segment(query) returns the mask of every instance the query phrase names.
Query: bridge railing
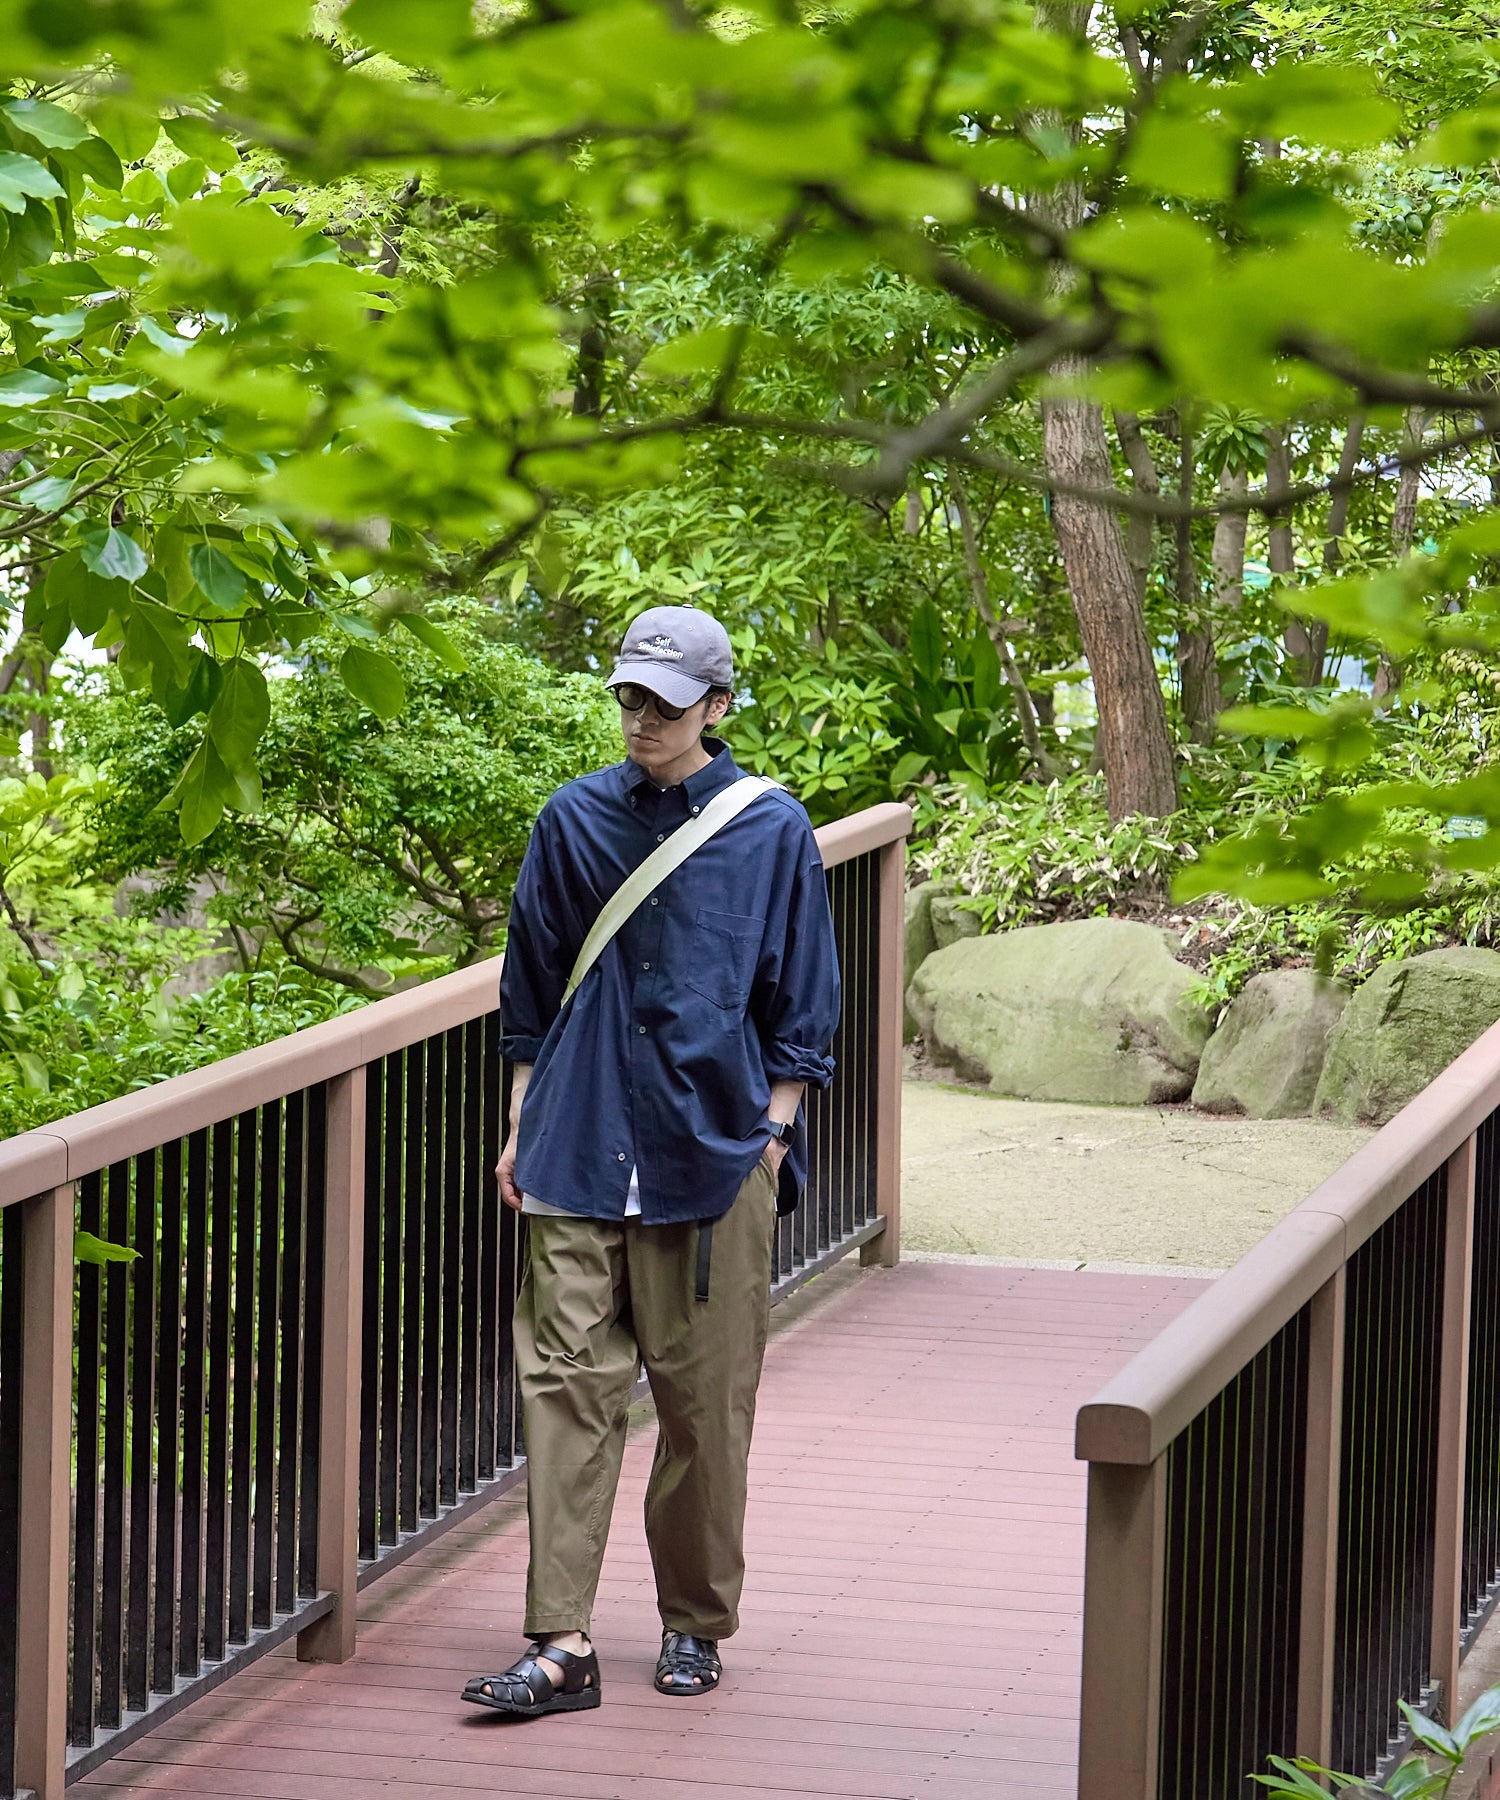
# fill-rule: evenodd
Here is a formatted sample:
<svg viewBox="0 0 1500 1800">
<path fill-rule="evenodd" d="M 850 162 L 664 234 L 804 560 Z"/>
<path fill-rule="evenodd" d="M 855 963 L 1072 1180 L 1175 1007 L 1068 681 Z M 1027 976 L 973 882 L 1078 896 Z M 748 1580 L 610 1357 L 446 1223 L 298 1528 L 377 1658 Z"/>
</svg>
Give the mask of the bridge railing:
<svg viewBox="0 0 1500 1800">
<path fill-rule="evenodd" d="M 246 1663 L 293 1637 L 305 1660 L 342 1660 L 353 1651 L 357 1589 L 521 1478 L 524 1468 L 513 1382 L 510 1317 L 521 1269 L 517 1218 L 499 1203 L 492 1175 L 505 1120 L 496 963 L 491 961 L 0 1144 L 0 1797 L 28 1789 L 45 1800 Z M 808 1100 L 811 1176 L 805 1205 L 778 1229 L 772 1290 L 779 1297 L 851 1249 L 885 1265 L 897 1259 L 904 850 L 910 810 L 887 804 L 819 831 L 846 989 L 833 1086 Z M 78 1229 L 139 1251 L 134 1263 L 74 1264 Z"/>
<path fill-rule="evenodd" d="M 1300 1756 L 1371 1779 L 1384 1773 L 1404 1747 L 1401 1701 L 1451 1715 L 1461 1660 L 1500 1593 L 1500 1025 L 1476 1043 L 1131 1362 L 1077 1417 L 1077 1454 L 1089 1462 L 1080 1800 L 1248 1800 L 1269 1755 Z"/>
</svg>

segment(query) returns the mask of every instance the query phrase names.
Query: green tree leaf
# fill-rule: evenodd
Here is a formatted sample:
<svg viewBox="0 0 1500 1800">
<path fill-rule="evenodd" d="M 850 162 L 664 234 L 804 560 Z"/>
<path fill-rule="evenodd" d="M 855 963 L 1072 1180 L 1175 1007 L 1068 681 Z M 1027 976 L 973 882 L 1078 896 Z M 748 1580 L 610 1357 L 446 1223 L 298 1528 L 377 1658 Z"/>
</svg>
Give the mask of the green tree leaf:
<svg viewBox="0 0 1500 1800">
<path fill-rule="evenodd" d="M 179 829 L 183 843 L 191 848 L 203 843 L 216 829 L 224 817 L 225 805 L 233 790 L 233 784 L 209 737 L 205 735 L 162 804 L 163 810 L 178 809 Z"/>
<path fill-rule="evenodd" d="M 187 157 L 201 161 L 209 168 L 222 174 L 238 166 L 240 154 L 231 139 L 214 125 L 211 120 L 196 114 L 182 114 L 162 121 L 162 128 L 171 142 Z"/>
<path fill-rule="evenodd" d="M 239 610 L 250 596 L 251 587 L 248 577 L 222 550 L 209 543 L 193 544 L 189 552 L 189 562 L 195 581 L 212 603 L 227 613 Z"/>
<path fill-rule="evenodd" d="M 85 566 L 101 577 L 135 583 L 146 574 L 149 564 L 146 554 L 129 534 L 115 527 L 84 525 L 79 531 L 81 554 Z"/>
<path fill-rule="evenodd" d="M 0 156 L 0 208 L 17 215 L 25 212 L 28 199 L 50 200 L 64 198 L 64 190 L 45 166 L 34 157 L 14 152 L 2 152 Z"/>
<path fill-rule="evenodd" d="M 241 657 L 223 669 L 218 691 L 209 714 L 208 729 L 216 748 L 229 769 L 253 768 L 256 749 L 269 721 L 271 703 L 266 681 L 261 669 Z"/>
<path fill-rule="evenodd" d="M 0 108 L 0 112 L 13 127 L 49 149 L 70 150 L 85 142 L 90 136 L 87 124 L 75 114 L 50 102 L 25 98 L 8 101 Z"/>
<path fill-rule="evenodd" d="M 462 674 L 468 667 L 467 659 L 449 634 L 434 621 L 421 614 L 404 613 L 398 616 L 406 629 L 436 655 L 448 668 Z"/>
<path fill-rule="evenodd" d="M 340 662 L 340 675 L 349 692 L 381 720 L 390 720 L 400 713 L 405 703 L 406 683 L 399 668 L 385 653 L 356 643 L 346 650 Z"/>
<path fill-rule="evenodd" d="M 1147 188 L 1205 202 L 1225 199 L 1232 190 L 1239 147 L 1224 131 L 1201 119 L 1154 108 L 1146 113 L 1129 155 L 1130 175 Z"/>
<path fill-rule="evenodd" d="M 0 408 L 24 408 L 48 402 L 63 392 L 65 384 L 44 372 L 24 367 L 0 377 Z"/>
<path fill-rule="evenodd" d="M 131 1247 L 100 1238 L 94 1234 L 80 1229 L 74 1235 L 74 1260 L 90 1265 L 107 1267 L 112 1264 L 129 1264 L 139 1259 L 139 1252 Z"/>
</svg>

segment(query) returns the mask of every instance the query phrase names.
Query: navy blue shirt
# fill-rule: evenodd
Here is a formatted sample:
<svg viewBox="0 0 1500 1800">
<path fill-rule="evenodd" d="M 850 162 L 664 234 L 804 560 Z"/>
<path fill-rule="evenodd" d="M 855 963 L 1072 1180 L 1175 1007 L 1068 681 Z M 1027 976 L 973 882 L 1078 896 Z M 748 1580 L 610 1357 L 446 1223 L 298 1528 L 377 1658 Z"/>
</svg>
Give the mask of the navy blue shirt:
<svg viewBox="0 0 1500 1800">
<path fill-rule="evenodd" d="M 637 1168 L 643 1224 L 713 1219 L 726 1212 L 767 1146 L 770 1086 L 781 1079 L 826 1087 L 834 1068 L 828 1049 L 838 1020 L 840 985 L 824 872 L 806 812 L 788 793 L 763 794 L 669 875 L 612 939 L 561 1015 L 561 1000 L 577 951 L 608 898 L 663 840 L 741 774 L 722 742 L 704 739 L 712 761 L 678 786 L 663 791 L 631 760 L 569 782 L 550 799 L 535 824 L 515 891 L 501 979 L 502 1050 L 506 1058 L 534 1065 L 519 1121 L 516 1181 L 525 1194 L 576 1214 L 611 1220 L 623 1218 L 632 1166 Z M 805 1134 L 799 1130 L 782 1165 L 780 1208 L 790 1210 L 806 1178 Z"/>
</svg>

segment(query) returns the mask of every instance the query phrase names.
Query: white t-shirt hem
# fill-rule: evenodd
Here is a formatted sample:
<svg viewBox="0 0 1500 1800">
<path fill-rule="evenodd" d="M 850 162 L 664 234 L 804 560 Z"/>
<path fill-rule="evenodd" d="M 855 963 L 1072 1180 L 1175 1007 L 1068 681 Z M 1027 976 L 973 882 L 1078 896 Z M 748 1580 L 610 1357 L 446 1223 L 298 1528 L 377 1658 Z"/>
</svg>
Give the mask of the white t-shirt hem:
<svg viewBox="0 0 1500 1800">
<path fill-rule="evenodd" d="M 523 1195 L 522 1212 L 528 1216 L 569 1217 L 575 1218 L 583 1216 L 530 1195 Z M 623 1217 L 627 1219 L 642 1216 L 637 1168 L 632 1166 L 625 1209 Z"/>
</svg>

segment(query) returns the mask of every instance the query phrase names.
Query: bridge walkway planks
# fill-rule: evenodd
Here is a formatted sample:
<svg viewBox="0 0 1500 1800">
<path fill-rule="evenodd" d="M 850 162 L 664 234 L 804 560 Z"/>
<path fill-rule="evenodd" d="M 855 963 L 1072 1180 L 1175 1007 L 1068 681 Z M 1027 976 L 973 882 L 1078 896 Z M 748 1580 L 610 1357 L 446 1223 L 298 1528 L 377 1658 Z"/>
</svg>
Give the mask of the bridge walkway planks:
<svg viewBox="0 0 1500 1800">
<path fill-rule="evenodd" d="M 77 1784 L 80 1795 L 244 1796 L 260 1800 L 521 1800 L 751 1800 L 751 1796 L 1063 1800 L 1075 1783 L 1085 1473 L 1070 1452 L 1074 1410 L 1202 1288 L 1195 1279 L 910 1262 L 891 1272 L 840 1268 L 778 1310 L 760 1398 L 747 1543 L 750 1568 L 740 1634 L 726 1645 L 726 1683 L 709 1702 L 661 1699 L 649 1687 L 658 1641 L 640 1509 L 654 1432 L 639 1432 L 629 1446 L 594 1629 L 605 1676 L 601 1709 L 512 1726 L 454 1701 L 467 1675 L 504 1667 L 516 1654 L 525 1565 L 524 1501 L 511 1495 L 412 1558 L 364 1594 L 358 1652 L 345 1666 L 300 1664 L 285 1650 L 232 1679 Z"/>
</svg>

